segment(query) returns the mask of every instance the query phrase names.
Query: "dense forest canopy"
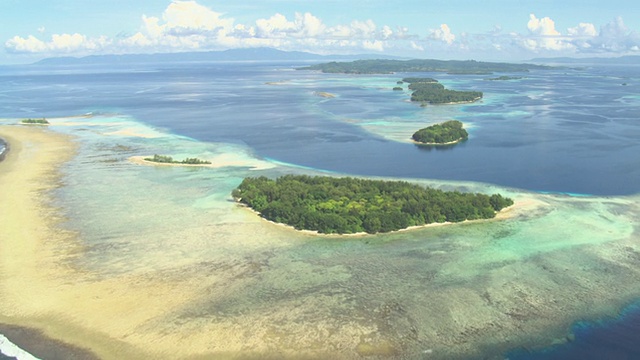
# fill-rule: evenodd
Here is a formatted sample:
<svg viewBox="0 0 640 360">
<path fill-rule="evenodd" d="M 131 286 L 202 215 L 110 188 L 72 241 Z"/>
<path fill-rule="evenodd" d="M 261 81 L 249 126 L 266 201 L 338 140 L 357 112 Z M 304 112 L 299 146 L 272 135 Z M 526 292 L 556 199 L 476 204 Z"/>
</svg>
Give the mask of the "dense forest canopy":
<svg viewBox="0 0 640 360">
<path fill-rule="evenodd" d="M 459 121 L 455 120 L 451 120 L 442 123 L 433 125 L 419 130 L 413 134 L 412 139 L 418 142 L 426 144 L 444 144 L 462 141 L 468 139 L 468 132 L 463 128 L 463 124 Z"/>
<path fill-rule="evenodd" d="M 522 79 L 522 77 L 506 76 L 501 76 L 493 78 L 488 78 L 485 80 L 492 81 L 500 81 L 517 80 Z"/>
<path fill-rule="evenodd" d="M 274 180 L 265 177 L 247 178 L 233 191 L 233 197 L 238 201 L 252 208 L 265 218 L 272 221 L 289 225 L 300 230 L 311 230 L 329 234 L 334 233 L 342 234 L 366 232 L 373 233 L 394 231 L 412 226 L 446 222 L 459 222 L 468 220 L 493 218 L 498 211 L 513 204 L 513 201 L 498 194 L 490 195 L 453 191 L 447 192 L 401 181 L 389 181 L 352 178 L 319 177 L 302 175 L 286 175 Z"/>
<path fill-rule="evenodd" d="M 438 83 L 438 80 L 434 79 L 435 78 L 423 77 L 406 77 L 408 78 L 403 78 L 401 82 L 404 83 L 430 83 Z"/>
<path fill-rule="evenodd" d="M 299 70 L 317 70 L 327 73 L 368 74 L 389 74 L 399 72 L 440 72 L 460 74 L 489 74 L 495 72 L 527 72 L 532 69 L 550 69 L 553 67 L 529 64 L 517 64 L 486 62 L 481 62 L 473 60 L 457 61 L 459 60 L 440 60 L 426 59 L 404 60 L 380 60 L 359 60 L 351 62 L 332 62 L 320 64 L 299 68 Z"/>
<path fill-rule="evenodd" d="M 405 78 L 402 82 L 410 83 L 408 88 L 413 91 L 410 101 L 434 104 L 442 104 L 468 102 L 472 102 L 481 99 L 484 93 L 477 91 L 459 91 L 446 89 L 443 85 L 437 82 L 437 80 L 430 78 Z"/>
</svg>

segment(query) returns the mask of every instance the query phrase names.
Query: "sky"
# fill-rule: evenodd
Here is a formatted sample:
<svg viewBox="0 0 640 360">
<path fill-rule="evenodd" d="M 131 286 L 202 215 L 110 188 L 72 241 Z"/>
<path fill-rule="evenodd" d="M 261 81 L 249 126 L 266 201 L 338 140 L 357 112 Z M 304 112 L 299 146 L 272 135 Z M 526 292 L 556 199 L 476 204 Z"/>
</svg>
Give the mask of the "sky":
<svg viewBox="0 0 640 360">
<path fill-rule="evenodd" d="M 539 57 L 571 56 L 576 57 L 640 55 L 640 3 L 632 0 L 481 0 L 244 0 L 240 1 L 192 0 L 0 0 L 0 63 L 6 64 L 31 62 L 48 57 L 72 56 L 79 57 L 90 55 L 224 50 L 234 48 L 271 47 L 286 51 L 305 51 L 320 54 L 382 54 L 421 58 L 495 60 L 523 60 Z"/>
</svg>

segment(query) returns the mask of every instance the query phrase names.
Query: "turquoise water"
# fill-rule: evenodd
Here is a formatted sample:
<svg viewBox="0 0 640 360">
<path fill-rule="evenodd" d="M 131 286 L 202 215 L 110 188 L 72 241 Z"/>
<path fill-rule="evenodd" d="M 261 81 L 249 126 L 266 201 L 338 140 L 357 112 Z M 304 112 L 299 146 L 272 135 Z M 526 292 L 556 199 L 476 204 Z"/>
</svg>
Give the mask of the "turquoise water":
<svg viewBox="0 0 640 360">
<path fill-rule="evenodd" d="M 92 112 L 92 116 L 50 118 L 51 130 L 72 135 L 79 145 L 78 155 L 63 168 L 63 186 L 55 190 L 56 205 L 65 217 L 63 226 L 78 233 L 84 249 L 67 259 L 72 267 L 88 272 L 94 279 L 113 279 L 123 275 L 138 275 L 147 279 L 179 282 L 199 295 L 182 307 L 162 314 L 136 329 L 154 340 L 168 335 L 188 334 L 192 338 L 224 336 L 217 349 L 231 352 L 280 350 L 293 352 L 330 349 L 351 355 L 402 353 L 408 357 L 459 358 L 506 354 L 511 348 L 540 348 L 566 338 L 574 321 L 613 315 L 639 296 L 638 196 L 630 183 L 623 194 L 593 195 L 600 190 L 634 179 L 636 169 L 622 168 L 635 164 L 635 143 L 630 142 L 637 125 L 629 120 L 636 103 L 620 110 L 607 121 L 609 145 L 579 158 L 596 157 L 594 164 L 604 164 L 612 154 L 628 154 L 615 163 L 618 173 L 604 173 L 610 165 L 603 165 L 578 187 L 570 183 L 582 170 L 563 180 L 564 173 L 537 173 L 556 167 L 576 153 L 563 153 L 557 164 L 541 161 L 567 146 L 555 137 L 559 128 L 576 125 L 558 107 L 566 106 L 543 73 L 515 82 L 501 83 L 443 75 L 449 87 L 487 87 L 484 102 L 465 106 L 420 108 L 405 101 L 408 94 L 390 91 L 385 84 L 394 77 L 336 76 L 318 77 L 291 71 L 250 70 L 244 81 L 225 77 L 213 86 L 201 80 L 191 72 L 180 68 L 168 71 L 170 81 L 146 74 L 132 84 L 115 75 L 98 78 L 90 91 L 82 76 L 69 80 L 54 76 L 48 79 L 49 89 L 35 91 L 36 98 L 57 89 L 71 100 L 47 105 L 49 113 L 63 115 Z M 442 189 L 505 194 L 522 204 L 508 220 L 467 223 L 365 237 L 321 237 L 276 226 L 235 205 L 229 194 L 246 176 L 277 176 L 288 173 L 361 175 L 409 180 Z M 445 150 L 421 150 L 406 142 L 406 137 L 416 125 L 453 117 L 464 120 L 472 134 L 468 143 Z M 129 158 L 157 154 L 212 160 L 214 167 L 165 167 L 134 164 Z M 0 104 L 9 112 L 42 112 L 45 108 L 19 91 L 16 102 Z M 600 114 L 593 114 L 581 133 L 569 138 L 580 150 L 584 134 L 603 142 L 595 125 Z M 471 172 L 478 178 L 491 179 L 500 174 L 518 187 L 453 177 L 449 180 L 428 178 Z M 502 127 L 503 134 L 540 138 L 523 149 L 509 137 L 497 142 L 488 130 Z M 257 94 L 254 102 L 239 99 L 227 86 Z M 470 151 L 477 154 L 469 168 L 459 158 Z M 397 170 L 419 157 L 415 172 Z M 549 182 L 526 181 L 533 172 L 541 179 L 548 175 Z M 318 97 L 313 91 L 335 93 L 335 98 Z M 293 106 L 284 108 L 282 97 L 288 97 Z M 605 106 L 592 105 L 597 112 L 610 110 Z M 125 94 L 138 92 L 147 95 L 131 98 Z M 283 85 L 264 84 L 288 78 Z M 357 171 L 339 171 L 352 165 Z M 110 94 L 110 105 L 101 95 Z M 450 170 L 435 167 L 443 162 Z"/>
<path fill-rule="evenodd" d="M 124 274 L 181 278 L 186 274 L 209 285 L 210 291 L 227 287 L 234 280 L 233 291 L 207 297 L 170 316 L 173 320 L 163 327 L 179 333 L 173 322 L 214 327 L 228 321 L 259 330 L 262 323 L 278 323 L 285 334 L 312 330 L 319 321 L 336 334 L 326 337 L 318 333 L 315 341 L 334 343 L 358 329 L 368 335 L 354 345 L 386 340 L 409 354 L 427 350 L 448 358 L 460 336 L 492 349 L 508 348 L 508 344 L 544 344 L 549 328 L 560 337 L 574 319 L 611 311 L 611 305 L 638 294 L 630 284 L 637 280 L 637 272 L 623 273 L 624 268 L 634 263 L 626 254 L 639 253 L 634 225 L 637 214 L 636 197 L 605 198 L 536 193 L 480 183 L 412 179 L 428 186 L 465 191 L 498 192 L 529 203 L 513 220 L 473 223 L 358 238 L 320 238 L 269 224 L 234 204 L 229 195 L 245 176 L 276 176 L 288 173 L 319 173 L 312 169 L 274 162 L 256 156 L 250 148 L 238 144 L 206 143 L 160 131 L 126 116 L 110 115 L 81 120 L 70 118 L 53 120 L 52 129 L 78 137 L 80 148 L 77 158 L 65 166 L 65 185 L 56 194 L 69 220 L 64 225 L 80 233 L 87 250 L 74 260 L 74 266 L 91 270 L 98 277 L 107 278 Z M 169 152 L 174 158 L 195 157 L 224 160 L 232 165 L 212 168 L 160 167 L 132 164 L 129 157 Z M 625 289 L 601 286 L 614 283 L 627 284 Z M 516 329 L 521 326 L 534 326 L 522 335 Z M 283 346 L 279 336 L 272 346 Z M 530 337 L 531 331 L 540 331 L 539 337 Z M 249 333 L 241 341 L 254 341 Z M 292 306 L 302 312 L 289 313 Z"/>
</svg>

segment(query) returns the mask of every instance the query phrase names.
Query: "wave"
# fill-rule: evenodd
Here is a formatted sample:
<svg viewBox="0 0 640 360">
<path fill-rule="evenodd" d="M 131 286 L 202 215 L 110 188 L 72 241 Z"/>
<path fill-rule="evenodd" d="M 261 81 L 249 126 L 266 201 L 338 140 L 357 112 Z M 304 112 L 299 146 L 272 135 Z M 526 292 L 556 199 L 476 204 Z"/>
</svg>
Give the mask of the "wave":
<svg viewBox="0 0 640 360">
<path fill-rule="evenodd" d="M 0 334 L 0 353 L 10 357 L 10 358 L 14 358 L 18 360 L 39 360 L 39 359 L 30 354 L 8 340 L 5 336 Z"/>
<path fill-rule="evenodd" d="M 0 137 L 0 161 L 4 160 L 6 154 L 9 148 L 7 143 L 2 139 Z"/>
</svg>

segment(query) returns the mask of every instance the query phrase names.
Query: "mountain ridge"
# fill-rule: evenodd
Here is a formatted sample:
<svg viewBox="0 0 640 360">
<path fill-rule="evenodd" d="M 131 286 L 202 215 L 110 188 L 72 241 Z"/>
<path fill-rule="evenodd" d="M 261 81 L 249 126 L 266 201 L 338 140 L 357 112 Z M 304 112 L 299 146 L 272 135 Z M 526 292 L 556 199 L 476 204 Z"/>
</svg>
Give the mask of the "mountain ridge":
<svg viewBox="0 0 640 360">
<path fill-rule="evenodd" d="M 116 63 L 170 62 L 238 61 L 260 61 L 279 60 L 302 61 L 319 61 L 334 60 L 357 59 L 405 59 L 401 57 L 378 54 L 330 55 L 323 55 L 299 51 L 284 51 L 265 47 L 263 48 L 253 48 L 233 49 L 218 51 L 167 53 L 139 54 L 124 54 L 92 55 L 81 57 L 54 57 L 46 58 L 34 63 L 34 65 L 62 65 L 85 64 Z"/>
</svg>

